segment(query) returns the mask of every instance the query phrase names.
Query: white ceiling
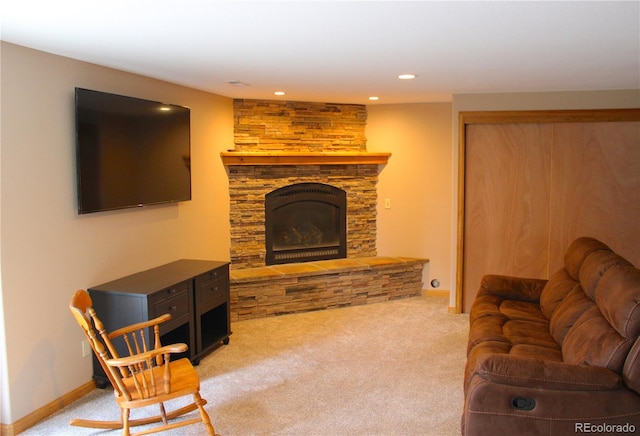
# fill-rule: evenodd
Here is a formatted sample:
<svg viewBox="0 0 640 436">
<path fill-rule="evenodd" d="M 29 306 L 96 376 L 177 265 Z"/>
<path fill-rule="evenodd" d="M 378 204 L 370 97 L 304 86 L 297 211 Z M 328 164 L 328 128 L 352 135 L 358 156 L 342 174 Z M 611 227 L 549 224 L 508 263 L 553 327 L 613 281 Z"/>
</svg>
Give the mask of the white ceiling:
<svg viewBox="0 0 640 436">
<path fill-rule="evenodd" d="M 286 90 L 288 100 L 370 104 L 368 96 L 379 96 L 379 103 L 400 103 L 450 101 L 452 94 L 467 93 L 631 89 L 640 88 L 640 1 L 569 2 L 473 1 L 287 1 L 143 0 L 0 0 L 1 39 L 12 43 L 177 83 L 233 98 L 273 99 L 273 91 Z M 413 73 L 419 76 L 410 82 L 396 79 L 400 73 Z M 235 80 L 247 83 L 248 87 L 234 87 L 227 82 Z"/>
</svg>

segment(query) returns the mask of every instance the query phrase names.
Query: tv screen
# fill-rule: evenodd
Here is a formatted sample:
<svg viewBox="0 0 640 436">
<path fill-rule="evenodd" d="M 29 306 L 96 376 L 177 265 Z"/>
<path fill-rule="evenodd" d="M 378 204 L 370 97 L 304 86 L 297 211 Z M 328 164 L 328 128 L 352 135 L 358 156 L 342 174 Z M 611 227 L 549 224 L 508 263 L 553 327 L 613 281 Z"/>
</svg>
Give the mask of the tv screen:
<svg viewBox="0 0 640 436">
<path fill-rule="evenodd" d="M 80 214 L 133 207 L 190 200 L 191 196 L 190 151 L 190 109 L 186 107 L 80 88 L 75 88 L 76 112 L 76 154 L 77 166 L 78 210 Z"/>
</svg>

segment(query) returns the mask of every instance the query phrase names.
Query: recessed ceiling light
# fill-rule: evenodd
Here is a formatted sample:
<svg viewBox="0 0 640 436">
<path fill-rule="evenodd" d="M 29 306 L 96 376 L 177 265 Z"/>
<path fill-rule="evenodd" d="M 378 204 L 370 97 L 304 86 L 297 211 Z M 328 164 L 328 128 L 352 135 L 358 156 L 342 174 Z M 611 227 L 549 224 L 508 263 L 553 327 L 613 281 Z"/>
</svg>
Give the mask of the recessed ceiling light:
<svg viewBox="0 0 640 436">
<path fill-rule="evenodd" d="M 379 100 L 379 97 L 376 96 L 372 96 L 368 98 L 370 99 L 368 100 L 375 101 Z"/>
<path fill-rule="evenodd" d="M 408 80 L 413 79 L 417 76 L 414 74 L 402 74 L 397 77 L 402 80 Z"/>
<path fill-rule="evenodd" d="M 283 91 L 276 91 L 275 90 L 274 95 L 280 96 L 284 96 L 286 93 Z"/>
</svg>

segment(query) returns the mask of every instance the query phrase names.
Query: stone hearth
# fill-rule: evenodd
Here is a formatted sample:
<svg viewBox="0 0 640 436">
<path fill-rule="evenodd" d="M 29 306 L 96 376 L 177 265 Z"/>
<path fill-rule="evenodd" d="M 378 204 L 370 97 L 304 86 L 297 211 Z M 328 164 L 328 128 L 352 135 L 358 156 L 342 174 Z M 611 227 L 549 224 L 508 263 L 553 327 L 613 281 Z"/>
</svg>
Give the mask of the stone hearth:
<svg viewBox="0 0 640 436">
<path fill-rule="evenodd" d="M 422 287 L 422 269 L 427 259 L 379 257 L 365 257 L 353 259 L 341 259 L 277 265 L 267 267 L 232 270 L 230 274 L 230 291 L 231 321 L 235 321 L 293 313 L 374 303 L 421 295 Z"/>
</svg>

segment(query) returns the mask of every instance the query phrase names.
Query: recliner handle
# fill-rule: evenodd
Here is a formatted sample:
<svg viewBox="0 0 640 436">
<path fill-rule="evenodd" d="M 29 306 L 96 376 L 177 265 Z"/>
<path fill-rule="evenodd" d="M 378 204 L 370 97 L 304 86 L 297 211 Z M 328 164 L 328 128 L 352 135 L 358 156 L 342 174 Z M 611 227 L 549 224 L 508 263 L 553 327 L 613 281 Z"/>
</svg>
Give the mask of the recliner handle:
<svg viewBox="0 0 640 436">
<path fill-rule="evenodd" d="M 514 397 L 511 402 L 512 407 L 518 410 L 525 410 L 527 411 L 532 410 L 535 408 L 536 404 L 535 400 L 530 398 L 520 397 Z"/>
</svg>

